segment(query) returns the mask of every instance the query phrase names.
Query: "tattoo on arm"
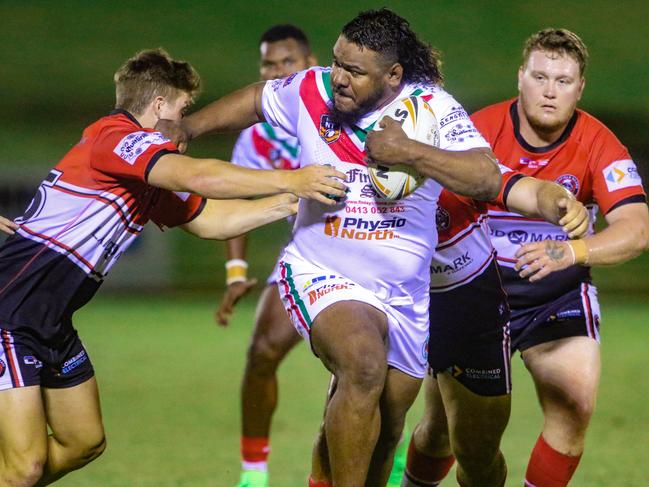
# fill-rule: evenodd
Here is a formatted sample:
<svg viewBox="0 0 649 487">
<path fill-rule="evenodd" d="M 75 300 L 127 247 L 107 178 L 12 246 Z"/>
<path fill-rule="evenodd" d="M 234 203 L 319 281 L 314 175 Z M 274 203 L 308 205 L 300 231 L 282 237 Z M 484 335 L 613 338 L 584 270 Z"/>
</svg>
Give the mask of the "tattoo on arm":
<svg viewBox="0 0 649 487">
<path fill-rule="evenodd" d="M 565 254 L 565 250 L 559 243 L 552 241 L 546 241 L 545 246 L 545 250 L 546 254 L 551 260 L 556 261 L 560 261 L 564 258 Z"/>
</svg>

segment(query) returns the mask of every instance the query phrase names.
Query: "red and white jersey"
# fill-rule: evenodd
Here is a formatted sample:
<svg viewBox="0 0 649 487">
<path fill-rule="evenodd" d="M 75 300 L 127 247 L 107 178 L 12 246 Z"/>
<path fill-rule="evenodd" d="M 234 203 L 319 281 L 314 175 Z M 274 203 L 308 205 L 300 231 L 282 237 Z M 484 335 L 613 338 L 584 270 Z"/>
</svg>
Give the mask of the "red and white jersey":
<svg viewBox="0 0 649 487">
<path fill-rule="evenodd" d="M 21 225 L 15 236 L 7 240 L 0 250 L 0 319 L 9 324 L 34 324 L 44 327 L 58 322 L 64 310 L 71 312 L 68 304 L 87 301 L 119 257 L 140 233 L 145 223 L 151 219 L 160 226 L 172 227 L 189 221 L 200 213 L 205 200 L 194 195 L 163 190 L 147 184 L 147 174 L 162 155 L 176 151 L 176 146 L 159 132 L 143 128 L 128 112 L 117 110 L 85 128 L 81 139 L 50 172 L 40 186 L 25 213 L 15 221 Z"/>
<path fill-rule="evenodd" d="M 377 198 L 369 181 L 364 149 L 365 136 L 379 118 L 380 111 L 370 112 L 353 126 L 339 126 L 329 115 L 332 97 L 329 68 L 313 68 L 284 79 L 267 82 L 263 92 L 262 107 L 265 119 L 273 126 L 278 126 L 298 138 L 301 148 L 300 165 L 328 164 L 347 174 L 346 183 L 349 189 L 346 200 L 333 208 L 311 200 L 301 200 L 292 241 L 286 249 L 283 259 L 290 263 L 292 259 L 305 260 L 335 274 L 349 278 L 374 293 L 387 304 L 403 303 L 428 293 L 430 260 L 437 242 L 437 232 L 433 221 L 441 186 L 433 180 L 427 180 L 413 193 L 398 201 L 386 201 Z M 463 150 L 488 146 L 469 120 L 453 120 L 453 114 L 463 109 L 453 97 L 438 86 L 404 85 L 399 97 L 420 96 L 428 102 L 440 123 L 440 148 L 448 150 Z"/>
<path fill-rule="evenodd" d="M 254 169 L 279 169 L 290 170 L 299 168 L 299 144 L 296 137 L 291 136 L 279 127 L 274 127 L 267 123 L 260 123 L 244 129 L 240 134 L 235 144 L 232 155 L 231 162 L 239 166 Z"/>
<path fill-rule="evenodd" d="M 469 283 L 487 269 L 494 258 L 496 253 L 491 241 L 487 222 L 488 212 L 488 203 L 463 197 L 445 189 L 440 194 L 436 215 L 436 224 L 439 237 L 438 244 L 432 259 L 430 269 L 431 275 L 430 292 L 444 292 Z M 492 203 L 506 209 L 505 203 L 510 189 L 524 175 L 500 165 L 503 180 L 503 184 L 499 195 Z"/>
<path fill-rule="evenodd" d="M 546 147 L 532 147 L 520 135 L 516 100 L 509 100 L 482 109 L 472 116 L 475 125 L 490 143 L 495 154 L 501 163 L 524 174 L 559 183 L 572 192 L 578 200 L 588 206 L 591 214 L 591 232 L 598 209 L 604 215 L 613 209 L 625 204 L 646 201 L 641 179 L 636 167 L 627 150 L 607 127 L 586 112 L 577 110 L 560 138 L 554 143 Z M 492 241 L 497 251 L 505 286 L 512 308 L 519 308 L 542 304 L 590 280 L 588 269 L 581 266 L 574 266 L 561 272 L 554 273 L 534 285 L 519 278 L 513 267 L 516 261 L 515 254 L 521 244 L 546 240 L 566 240 L 567 236 L 560 227 L 538 220 L 531 220 L 495 207 L 489 210 Z"/>
</svg>

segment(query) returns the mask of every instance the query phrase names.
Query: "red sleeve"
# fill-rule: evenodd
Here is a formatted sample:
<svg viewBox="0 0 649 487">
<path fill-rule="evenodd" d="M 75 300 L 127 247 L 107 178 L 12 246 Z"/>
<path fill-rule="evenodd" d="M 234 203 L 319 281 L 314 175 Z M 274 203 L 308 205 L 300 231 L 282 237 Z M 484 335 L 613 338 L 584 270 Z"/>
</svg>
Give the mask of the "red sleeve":
<svg viewBox="0 0 649 487">
<path fill-rule="evenodd" d="M 146 183 L 149 172 L 160 157 L 165 154 L 177 152 L 176 146 L 159 132 L 148 129 L 130 127 L 114 127 L 106 129 L 99 134 L 93 146 L 91 156 L 91 166 L 96 170 L 114 177 L 140 180 Z"/>
<path fill-rule="evenodd" d="M 627 150 L 609 129 L 602 126 L 594 138 L 589 160 L 589 170 L 591 170 L 593 198 L 600 208 L 601 214 L 606 214 L 612 209 L 627 203 L 640 202 L 647 202 L 640 175 L 636 166 Z"/>
<path fill-rule="evenodd" d="M 197 217 L 203 209 L 206 203 L 206 199 L 190 193 L 176 192 L 160 189 L 157 199 L 154 203 L 149 216 L 159 227 L 173 227 L 187 223 Z"/>
</svg>

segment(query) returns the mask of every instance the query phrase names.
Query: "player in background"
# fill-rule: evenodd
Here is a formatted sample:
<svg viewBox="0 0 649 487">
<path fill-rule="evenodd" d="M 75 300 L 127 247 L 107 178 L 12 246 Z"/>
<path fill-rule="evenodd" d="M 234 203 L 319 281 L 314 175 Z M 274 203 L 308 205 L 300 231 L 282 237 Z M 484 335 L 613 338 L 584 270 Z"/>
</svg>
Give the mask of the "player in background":
<svg viewBox="0 0 649 487">
<path fill-rule="evenodd" d="M 436 230 L 430 223 L 442 185 L 470 197 L 488 200 L 498 195 L 501 183 L 500 173 L 488 145 L 470 123 L 450 124 L 441 130 L 441 148 L 421 145 L 420 154 L 427 153 L 426 163 L 414 163 L 415 168 L 429 177 L 413 194 L 399 201 L 377 200 L 370 191 L 364 142 L 384 107 L 399 97 L 421 96 L 441 118 L 447 115 L 458 103 L 440 87 L 441 77 L 436 53 L 418 39 L 405 20 L 387 9 L 363 12 L 345 26 L 334 46 L 332 68 L 313 68 L 286 79 L 252 85 L 216 101 L 177 124 L 163 124 L 179 143 L 212 130 L 235 130 L 264 120 L 297 135 L 302 151 L 300 157 L 301 166 L 329 164 L 347 173 L 348 196 L 332 209 L 301 200 L 292 240 L 282 257 L 280 290 L 293 322 L 328 370 L 336 376 L 338 386 L 326 410 L 325 429 L 333 482 L 336 486 L 385 485 L 392 461 L 392 452 L 400 437 L 406 413 L 418 391 L 426 369 L 427 315 L 430 260 L 436 243 Z M 445 136 L 455 130 L 462 130 L 464 136 L 453 141 Z M 375 144 L 381 145 L 380 132 L 375 133 Z"/>
<path fill-rule="evenodd" d="M 245 370 L 241 386 L 241 444 L 242 472 L 238 487 L 264 487 L 268 485 L 268 456 L 270 452 L 270 433 L 272 417 L 278 402 L 277 368 L 289 351 L 300 342 L 301 338 L 292 325 L 280 298 L 277 288 L 279 275 L 277 267 L 268 278 L 258 301 L 253 332 L 248 350 Z M 290 170 L 299 168 L 299 145 L 297 139 L 280 128 L 266 123 L 260 123 L 243 130 L 237 140 L 232 155 L 232 164 L 252 169 L 285 169 Z M 275 25 L 263 33 L 260 39 L 260 78 L 266 81 L 285 77 L 315 65 L 316 61 L 306 36 L 302 30 L 292 25 Z M 246 234 L 226 241 L 226 280 L 227 290 L 216 312 L 217 324 L 227 326 L 236 303 L 256 285 L 256 279 L 247 278 L 246 248 L 247 244 Z"/>
<path fill-rule="evenodd" d="M 562 487 L 568 484 L 577 467 L 583 451 L 585 435 L 595 404 L 600 372 L 599 332 L 600 318 L 596 289 L 591 282 L 589 266 L 621 263 L 641 254 L 649 246 L 649 215 L 640 177 L 628 151 L 600 121 L 576 107 L 585 86 L 584 73 L 588 57 L 586 47 L 577 35 L 565 29 L 544 29 L 531 36 L 526 43 L 518 76 L 519 97 L 487 107 L 472 116 L 473 121 L 489 141 L 500 162 L 526 174 L 560 183 L 591 209 L 589 236 L 569 241 L 566 234 L 558 229 L 498 208 L 490 209 L 490 228 L 512 314 L 511 327 L 512 349 L 518 349 L 534 381 L 544 416 L 543 428 L 531 455 L 526 473 L 525 486 Z M 450 454 L 443 407 L 438 399 L 427 404 L 425 417 L 412 436 L 409 464 L 430 461 L 430 457 L 440 459 Z M 601 232 L 593 233 L 594 218 L 599 208 L 608 225 Z M 419 485 L 437 485 L 432 481 L 441 481 L 442 476 L 423 478 Z"/>
<path fill-rule="evenodd" d="M 19 227 L 0 249 L 0 389 L 1 485 L 21 486 L 46 485 L 100 456 L 105 446 L 98 391 L 90 359 L 73 326 L 72 314 L 90 300 L 114 263 L 140 233 L 149 219 L 162 228 L 177 226 L 202 238 L 225 239 L 295 213 L 296 196 L 308 195 L 327 205 L 330 200 L 323 194 L 344 195 L 344 185 L 333 178 L 345 176 L 329 168 L 319 168 L 316 173 L 247 170 L 218 160 L 194 159 L 178 154 L 176 145 L 152 128 L 160 118 L 180 120 L 199 87 L 200 77 L 188 63 L 172 59 L 161 49 L 141 52 L 129 60 L 115 73 L 116 110 L 85 128 L 81 139 L 48 174 L 24 214 L 14 221 Z M 233 198 L 290 192 L 253 201 L 207 199 L 219 197 Z"/>
</svg>

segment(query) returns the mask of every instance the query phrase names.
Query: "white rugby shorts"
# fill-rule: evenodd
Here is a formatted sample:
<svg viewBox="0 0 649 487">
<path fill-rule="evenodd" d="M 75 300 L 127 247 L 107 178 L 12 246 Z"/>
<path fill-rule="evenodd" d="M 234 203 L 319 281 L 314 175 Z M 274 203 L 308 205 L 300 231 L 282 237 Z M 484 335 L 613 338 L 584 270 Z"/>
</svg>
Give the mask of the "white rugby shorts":
<svg viewBox="0 0 649 487">
<path fill-rule="evenodd" d="M 382 301 L 372 292 L 362 287 L 350 279 L 304 261 L 291 259 L 291 261 L 280 260 L 278 268 L 280 273 L 278 285 L 280 295 L 291 320 L 298 333 L 310 344 L 310 335 L 312 323 L 320 312 L 332 304 L 342 301 L 359 301 L 370 305 L 383 312 L 388 319 L 388 347 L 387 360 L 388 364 L 414 377 L 421 378 L 425 376 L 427 367 L 429 323 L 428 318 L 428 292 L 424 293 L 416 299 L 410 296 L 401 296 Z"/>
</svg>

